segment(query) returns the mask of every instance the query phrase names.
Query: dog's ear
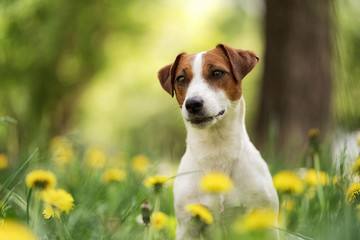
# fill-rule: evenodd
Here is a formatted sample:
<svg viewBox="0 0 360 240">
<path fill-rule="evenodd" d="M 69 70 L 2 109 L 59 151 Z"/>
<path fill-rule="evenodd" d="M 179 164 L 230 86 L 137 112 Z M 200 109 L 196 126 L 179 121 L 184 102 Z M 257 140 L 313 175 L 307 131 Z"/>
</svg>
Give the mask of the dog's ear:
<svg viewBox="0 0 360 240">
<path fill-rule="evenodd" d="M 259 61 L 259 57 L 254 53 L 250 51 L 246 50 L 239 49 L 235 49 L 223 44 L 218 44 L 216 47 L 221 49 L 227 57 L 229 59 L 235 79 L 239 81 L 245 77 L 255 66 L 258 62 Z"/>
<path fill-rule="evenodd" d="M 167 65 L 159 70 L 158 75 L 158 77 L 163 88 L 166 91 L 173 97 L 174 95 L 174 81 L 176 70 L 177 67 L 181 57 L 184 53 L 180 53 L 176 58 L 174 62 L 174 63 Z"/>
</svg>

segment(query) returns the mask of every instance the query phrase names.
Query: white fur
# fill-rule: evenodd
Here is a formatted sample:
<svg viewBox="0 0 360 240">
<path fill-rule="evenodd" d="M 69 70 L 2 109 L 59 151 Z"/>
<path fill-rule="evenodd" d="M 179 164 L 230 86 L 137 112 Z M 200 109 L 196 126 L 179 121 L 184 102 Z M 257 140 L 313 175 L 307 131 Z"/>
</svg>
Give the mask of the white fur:
<svg viewBox="0 0 360 240">
<path fill-rule="evenodd" d="M 270 208 L 277 212 L 279 203 L 277 194 L 272 182 L 272 178 L 265 162 L 258 151 L 250 141 L 245 126 L 245 102 L 243 98 L 233 102 L 228 99 L 223 91 L 219 90 L 215 91 L 207 84 L 202 75 L 203 53 L 199 53 L 195 56 L 192 66 L 194 76 L 187 90 L 185 101 L 189 98 L 199 95 L 204 101 L 204 111 L 210 116 L 216 116 L 221 110 L 225 109 L 225 114 L 215 118 L 205 127 L 199 128 L 191 124 L 188 120 L 188 113 L 183 103 L 182 113 L 187 129 L 187 149 L 181 161 L 178 171 L 179 176 L 175 179 L 174 188 L 174 201 L 176 215 L 178 220 L 177 239 L 190 239 L 198 234 L 189 224 L 191 217 L 190 213 L 185 210 L 186 205 L 194 203 L 202 204 L 209 207 L 220 206 L 220 212 L 233 207 L 240 207 L 250 211 L 255 208 Z M 233 190 L 228 194 L 221 195 L 217 197 L 205 194 L 199 189 L 199 181 L 205 172 L 221 172 L 230 176 L 233 182 Z"/>
</svg>

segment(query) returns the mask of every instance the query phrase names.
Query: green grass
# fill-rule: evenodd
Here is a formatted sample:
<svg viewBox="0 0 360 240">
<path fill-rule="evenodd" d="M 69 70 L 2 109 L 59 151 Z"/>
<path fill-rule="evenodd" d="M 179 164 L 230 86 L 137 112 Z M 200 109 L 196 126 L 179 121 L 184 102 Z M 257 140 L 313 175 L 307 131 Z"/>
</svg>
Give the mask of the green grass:
<svg viewBox="0 0 360 240">
<path fill-rule="evenodd" d="M 0 214 L 1 219 L 14 219 L 24 224 L 40 239 L 72 239 L 76 240 L 87 239 L 175 239 L 175 219 L 173 207 L 172 185 L 170 180 L 158 195 L 151 189 L 146 188 L 143 183 L 146 178 L 157 172 L 162 163 L 154 161 L 144 173 L 135 172 L 131 162 L 133 157 L 111 160 L 111 154 L 107 154 L 107 163 L 102 167 L 95 168 L 88 165 L 89 155 L 84 151 L 85 147 L 80 144 L 72 148 L 74 156 L 71 162 L 65 164 L 58 162 L 58 158 L 54 157 L 54 149 L 40 152 L 35 149 L 20 165 L 1 169 Z M 304 190 L 298 194 L 279 193 L 281 204 L 285 201 L 291 201 L 293 205 L 292 209 L 281 207 L 279 224 L 277 226 L 282 237 L 296 236 L 302 239 L 357 239 L 360 235 L 360 210 L 346 201 L 346 192 L 352 182 L 357 182 L 359 178 L 348 174 L 343 168 L 335 169 L 330 163 L 330 148 L 321 145 L 320 154 L 309 154 L 306 161 L 310 161 L 312 166 L 315 165 L 315 169 L 326 172 L 328 179 L 325 184 L 319 184 L 311 186 L 304 183 Z M 44 203 L 36 197 L 38 190 L 27 187 L 25 181 L 27 173 L 39 169 L 51 170 L 57 177 L 57 188 L 63 188 L 74 197 L 74 207 L 67 215 L 64 211 L 59 218 L 45 219 L 42 214 Z M 240 216 L 234 216 L 225 232 L 216 221 L 205 229 L 204 235 L 206 239 L 264 239 L 268 230 L 245 231 L 239 232 L 234 227 L 234 222 L 239 221 Z M 141 212 L 141 205 L 145 200 L 149 200 L 153 208 L 157 197 L 160 202 L 159 210 L 165 213 L 169 218 L 161 230 L 151 229 L 139 223 Z M 100 179 L 106 169 L 116 166 L 126 171 L 126 179 L 122 181 L 106 183 Z M 306 169 L 291 169 L 300 176 L 302 172 L 306 173 Z M 281 166 L 277 166 L 273 174 L 283 170 Z M 347 156 L 341 156 L 336 160 L 342 162 Z M 166 174 L 169 178 L 175 174 L 170 171 Z M 332 182 L 335 175 L 338 179 L 337 183 Z M 74 145 L 68 142 L 67 147 Z"/>
</svg>

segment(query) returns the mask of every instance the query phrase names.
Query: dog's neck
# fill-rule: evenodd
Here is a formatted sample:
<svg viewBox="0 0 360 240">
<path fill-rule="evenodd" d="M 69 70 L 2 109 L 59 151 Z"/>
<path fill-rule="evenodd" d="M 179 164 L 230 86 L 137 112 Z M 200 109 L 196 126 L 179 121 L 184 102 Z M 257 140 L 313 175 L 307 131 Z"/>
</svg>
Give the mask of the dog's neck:
<svg viewBox="0 0 360 240">
<path fill-rule="evenodd" d="M 241 99 L 232 103 L 231 109 L 228 109 L 227 115 L 220 122 L 215 124 L 215 125 L 205 129 L 200 129 L 192 127 L 190 124 L 187 124 L 187 151 L 194 156 L 195 160 L 205 167 L 210 171 L 214 171 L 217 170 L 226 172 L 230 169 L 223 169 L 223 166 L 231 166 L 231 162 L 236 161 L 242 150 L 245 143 L 250 141 L 245 126 L 245 102 L 242 96 Z"/>
</svg>

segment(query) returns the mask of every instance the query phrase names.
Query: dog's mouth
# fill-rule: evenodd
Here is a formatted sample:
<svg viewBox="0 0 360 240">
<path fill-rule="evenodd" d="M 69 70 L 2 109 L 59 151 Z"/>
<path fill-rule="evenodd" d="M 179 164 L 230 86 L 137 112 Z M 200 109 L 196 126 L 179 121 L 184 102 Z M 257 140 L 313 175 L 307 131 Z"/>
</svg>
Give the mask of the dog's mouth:
<svg viewBox="0 0 360 240">
<path fill-rule="evenodd" d="M 195 125 L 200 125 L 198 126 L 204 125 L 209 122 L 210 122 L 214 119 L 223 115 L 224 115 L 225 111 L 225 109 L 223 109 L 217 114 L 213 116 L 197 116 L 191 117 L 188 121 Z"/>
</svg>

